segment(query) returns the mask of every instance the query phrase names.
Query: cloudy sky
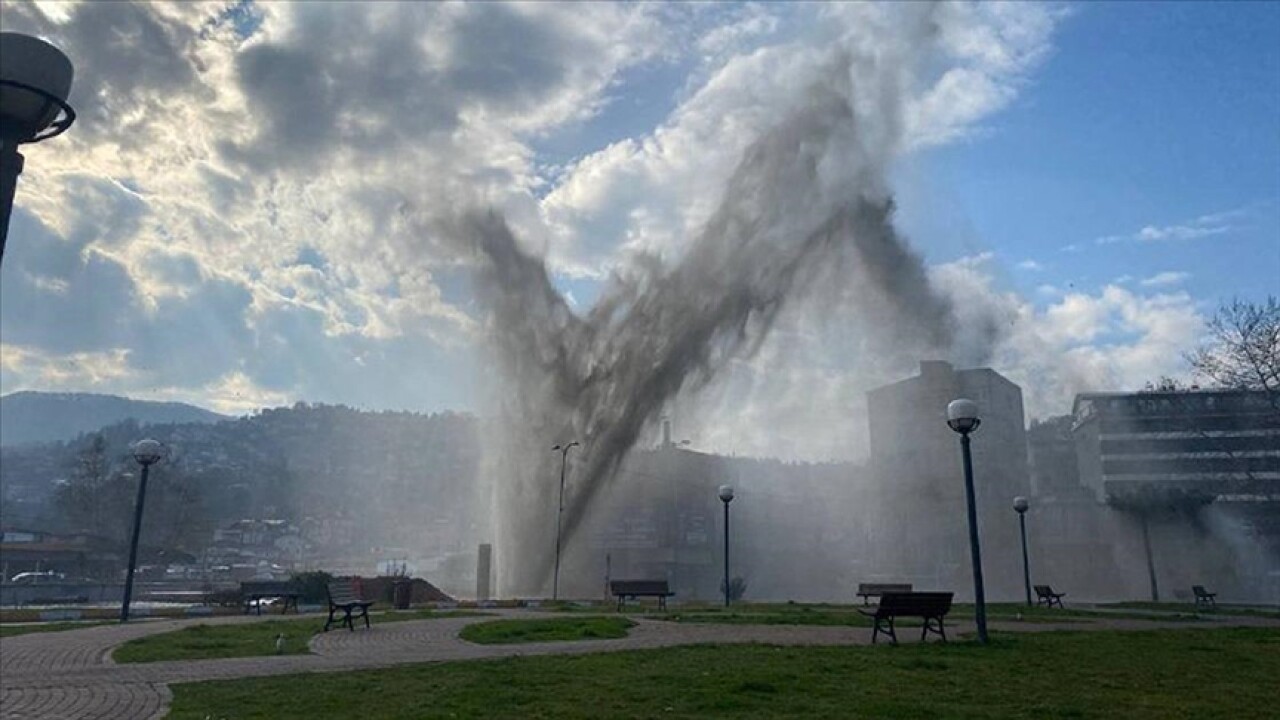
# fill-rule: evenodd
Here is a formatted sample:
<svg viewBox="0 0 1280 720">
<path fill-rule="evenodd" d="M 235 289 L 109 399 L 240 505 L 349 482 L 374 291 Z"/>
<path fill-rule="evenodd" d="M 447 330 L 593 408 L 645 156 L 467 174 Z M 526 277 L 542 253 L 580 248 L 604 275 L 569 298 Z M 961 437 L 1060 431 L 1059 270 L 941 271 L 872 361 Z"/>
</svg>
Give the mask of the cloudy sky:
<svg viewBox="0 0 1280 720">
<path fill-rule="evenodd" d="M 674 260 L 707 216 L 746 145 L 797 100 L 791 88 L 816 50 L 839 45 L 883 63 L 895 63 L 910 31 L 928 23 L 932 53 L 900 82 L 905 98 L 890 174 L 899 228 L 926 260 L 932 281 L 964 306 L 994 312 L 1009 324 L 990 354 L 994 366 L 1024 385 L 1030 416 L 1065 412 L 1074 391 L 1131 388 L 1162 375 L 1185 376 L 1180 354 L 1198 343 L 1204 319 L 1222 299 L 1280 292 L 1280 29 L 1280 3 L 1144 3 L 1063 5 L 609 4 L 71 3 L 0 1 L 4 29 L 43 36 L 65 50 L 77 67 L 72 99 L 80 119 L 67 135 L 28 149 L 0 279 L 0 390 L 80 390 L 189 401 L 230 414 L 304 399 L 378 409 L 481 410 L 492 370 L 485 358 L 487 319 L 472 294 L 468 263 L 429 222 L 465 206 L 504 212 L 524 247 L 546 258 L 558 289 L 582 312 L 589 308 L 610 276 L 644 254 Z M 762 451 L 771 421 L 821 425 L 891 373 L 868 378 L 856 363 L 817 362 L 774 342 L 743 362 L 731 392 L 689 416 L 704 445 L 744 452 Z M 710 429 L 718 412 L 757 427 L 729 438 Z M 798 444 L 783 454 L 839 456 L 833 446 Z M 829 389 L 825 404 L 793 390 L 816 382 Z"/>
</svg>

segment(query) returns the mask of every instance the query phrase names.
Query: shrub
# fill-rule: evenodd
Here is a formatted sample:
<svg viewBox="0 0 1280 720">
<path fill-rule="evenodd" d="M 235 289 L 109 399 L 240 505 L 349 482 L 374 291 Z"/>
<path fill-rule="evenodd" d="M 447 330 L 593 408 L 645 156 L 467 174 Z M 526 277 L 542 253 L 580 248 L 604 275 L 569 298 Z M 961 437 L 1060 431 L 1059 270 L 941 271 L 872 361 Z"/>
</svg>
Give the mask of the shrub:
<svg viewBox="0 0 1280 720">
<path fill-rule="evenodd" d="M 330 572 L 318 571 L 308 571 L 294 574 L 291 579 L 299 594 L 299 601 L 307 603 L 321 603 L 327 600 L 327 584 L 334 579 Z"/>
</svg>

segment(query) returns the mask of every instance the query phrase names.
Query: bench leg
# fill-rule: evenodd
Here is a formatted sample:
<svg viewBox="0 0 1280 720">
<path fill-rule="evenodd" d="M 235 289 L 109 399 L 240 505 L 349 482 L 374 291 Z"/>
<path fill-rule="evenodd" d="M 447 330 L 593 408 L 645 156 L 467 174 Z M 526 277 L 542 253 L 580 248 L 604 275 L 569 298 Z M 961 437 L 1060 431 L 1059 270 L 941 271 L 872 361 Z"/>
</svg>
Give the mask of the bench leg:
<svg viewBox="0 0 1280 720">
<path fill-rule="evenodd" d="M 873 633 L 873 644 L 877 643 L 878 635 L 883 633 L 889 638 L 892 644 L 896 645 L 897 641 L 893 618 L 880 618 L 875 618 Z"/>
<path fill-rule="evenodd" d="M 323 632 L 327 632 L 329 630 L 334 621 L 334 615 L 336 608 L 331 605 L 328 612 L 328 617 L 325 624 Z"/>
<path fill-rule="evenodd" d="M 925 642 L 927 638 L 927 634 L 930 632 L 940 635 L 943 641 L 946 641 L 945 631 L 943 625 L 943 621 L 941 617 L 932 618 L 931 616 L 924 619 L 922 628 L 921 643 Z"/>
</svg>

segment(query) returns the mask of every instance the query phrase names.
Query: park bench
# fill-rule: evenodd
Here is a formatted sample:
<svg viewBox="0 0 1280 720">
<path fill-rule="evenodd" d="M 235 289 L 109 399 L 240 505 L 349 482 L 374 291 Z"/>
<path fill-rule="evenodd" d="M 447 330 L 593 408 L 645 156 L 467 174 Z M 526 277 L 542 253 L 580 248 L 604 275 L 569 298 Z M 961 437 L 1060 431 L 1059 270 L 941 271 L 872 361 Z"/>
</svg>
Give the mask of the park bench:
<svg viewBox="0 0 1280 720">
<path fill-rule="evenodd" d="M 879 634 L 884 633 L 897 645 L 895 619 L 901 617 L 917 617 L 923 620 L 921 642 L 925 641 L 929 632 L 937 634 L 946 642 L 943 620 L 951 608 L 953 596 L 952 592 L 882 592 L 880 596 L 880 602 L 874 611 L 858 609 L 861 614 L 874 618 L 873 645 L 877 640 Z"/>
<path fill-rule="evenodd" d="M 282 607 L 281 614 L 286 613 L 291 605 L 297 613 L 299 594 L 296 587 L 290 581 L 273 581 L 256 580 L 240 582 L 240 588 L 241 598 L 244 604 L 244 611 L 246 615 L 256 606 L 257 614 L 261 616 L 261 600 L 269 598 L 281 598 L 284 602 Z"/>
<path fill-rule="evenodd" d="M 359 614 L 365 620 L 366 628 L 370 627 L 368 608 L 374 603 L 362 600 L 358 591 L 354 577 L 329 581 L 327 585 L 328 603 L 329 607 L 328 616 L 324 629 L 326 633 L 332 625 L 346 626 L 349 630 L 354 631 L 355 612 Z M 335 621 L 335 615 L 338 611 L 342 613 L 342 618 Z"/>
<path fill-rule="evenodd" d="M 666 598 L 676 594 L 670 590 L 668 582 L 664 580 L 612 580 L 610 584 L 610 592 L 617 600 L 617 611 L 621 611 L 626 600 L 644 597 L 656 597 L 658 601 L 658 606 L 660 610 L 666 611 Z"/>
<path fill-rule="evenodd" d="M 872 597 L 879 597 L 886 593 L 891 592 L 901 593 L 906 592 L 912 592 L 913 586 L 909 583 L 859 583 L 858 588 L 857 595 L 864 599 L 864 605 L 869 605 L 869 599 Z"/>
<path fill-rule="evenodd" d="M 1055 593 L 1049 585 L 1035 585 L 1034 589 L 1037 595 L 1037 606 L 1043 604 L 1051 609 L 1055 604 L 1060 608 L 1064 608 L 1061 599 L 1066 593 Z"/>
<path fill-rule="evenodd" d="M 1195 599 L 1196 608 L 1207 607 L 1205 608 L 1216 607 L 1216 597 L 1217 593 L 1209 593 L 1204 586 L 1196 585 L 1192 588 Z"/>
</svg>

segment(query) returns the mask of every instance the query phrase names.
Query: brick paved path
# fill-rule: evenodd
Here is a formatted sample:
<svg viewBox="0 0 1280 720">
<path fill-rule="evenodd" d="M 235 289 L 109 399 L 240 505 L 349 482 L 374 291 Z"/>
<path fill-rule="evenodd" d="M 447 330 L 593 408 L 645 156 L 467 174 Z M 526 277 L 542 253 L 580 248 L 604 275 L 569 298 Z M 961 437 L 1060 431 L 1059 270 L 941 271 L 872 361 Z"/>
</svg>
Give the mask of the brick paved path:
<svg viewBox="0 0 1280 720">
<path fill-rule="evenodd" d="M 683 624 L 632 617 L 638 623 L 624 639 L 506 645 L 473 645 L 456 637 L 461 627 L 493 617 L 446 618 L 381 624 L 354 632 L 334 631 L 314 637 L 310 647 L 314 654 L 116 665 L 109 657 L 110 649 L 128 640 L 202 623 L 219 624 L 259 621 L 253 616 L 141 622 L 50 633 L 37 633 L 0 639 L 0 720 L 146 719 L 164 717 L 171 697 L 167 684 L 191 681 L 385 667 L 404 663 L 480 659 L 522 655 L 569 654 L 653 648 L 702 643 L 761 643 L 787 645 L 849 645 L 870 643 L 869 628 L 820 626 Z M 1180 628 L 1234 626 L 1280 626 L 1280 621 L 1258 618 L 1225 616 L 1201 623 L 1117 619 L 1094 622 L 1046 623 L 991 623 L 993 629 L 1030 632 L 1056 630 Z M 510 617 L 551 617 L 552 613 L 524 611 L 498 611 L 493 614 Z M 972 623 L 961 622 L 951 625 L 952 635 L 972 631 Z M 909 629 L 903 627 L 903 642 L 916 641 Z"/>
</svg>

